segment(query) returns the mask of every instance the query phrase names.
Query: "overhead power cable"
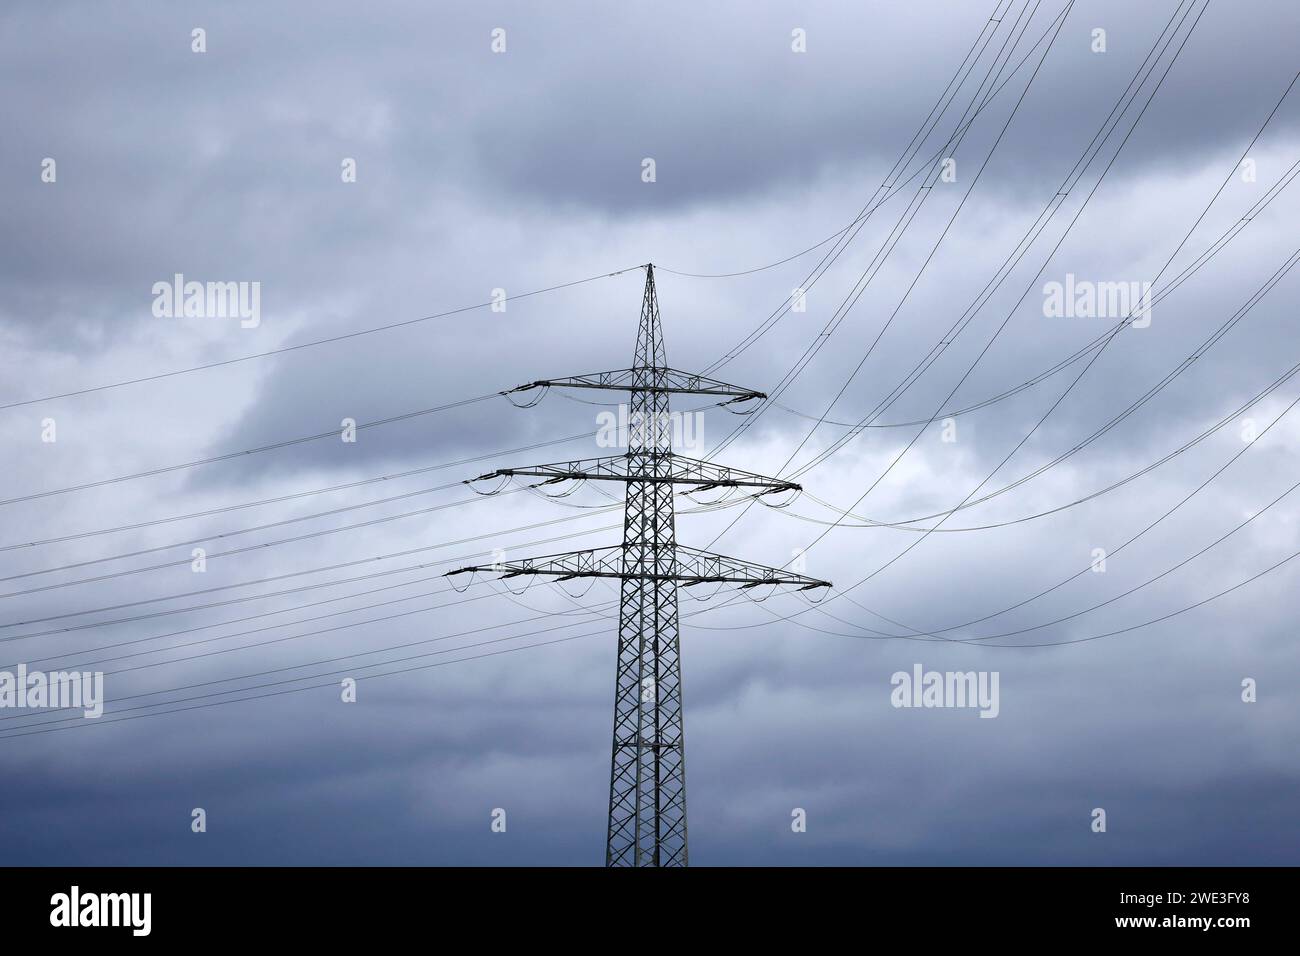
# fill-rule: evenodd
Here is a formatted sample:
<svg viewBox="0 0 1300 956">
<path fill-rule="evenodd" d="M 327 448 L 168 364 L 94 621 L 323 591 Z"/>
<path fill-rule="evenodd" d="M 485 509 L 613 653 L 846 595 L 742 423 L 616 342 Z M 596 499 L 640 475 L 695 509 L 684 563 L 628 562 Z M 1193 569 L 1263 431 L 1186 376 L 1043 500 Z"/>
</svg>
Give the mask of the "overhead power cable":
<svg viewBox="0 0 1300 956">
<path fill-rule="evenodd" d="M 74 723 L 39 729 L 28 730 L 0 735 L 0 739 L 28 736 L 72 729 L 109 725 L 136 719 L 164 715 L 226 704 L 236 703 L 327 687 L 337 689 L 338 685 L 335 681 L 244 697 L 230 698 L 169 710 L 130 714 L 120 717 L 111 717 L 89 720 L 74 718 Z M 601 630 L 473 655 L 468 657 L 414 666 L 393 671 L 358 675 L 355 679 L 359 682 L 366 679 L 390 676 L 400 673 L 409 673 L 437 667 L 495 656 L 506 653 L 562 643 L 585 638 L 606 635 L 606 630 Z M 225 695 L 219 694 L 207 694 L 195 699 L 201 699 Z M 504 639 L 475 646 L 499 643 Z M 453 648 L 445 652 L 454 653 L 457 649 Z M 280 681 L 280 685 L 294 681 Z"/>
<path fill-rule="evenodd" d="M 47 727 L 2 734 L 4 738 L 55 732 L 62 730 L 100 726 L 143 717 L 158 716 L 225 704 L 235 703 L 322 688 L 337 689 L 337 682 L 331 680 L 324 683 L 269 692 L 265 694 L 237 697 L 226 696 L 246 692 L 257 688 L 235 689 L 224 693 L 205 695 L 194 700 L 219 696 L 225 699 L 166 710 L 152 710 L 146 713 L 135 713 L 120 717 L 108 717 L 92 720 L 73 718 L 54 727 Z M 1169 620 L 1205 606 L 1256 581 L 1300 557 L 1300 549 L 1249 577 L 1202 600 L 1140 623 L 1085 637 L 1039 644 L 996 645 L 992 644 L 980 646 L 995 647 L 1006 646 L 1021 649 L 1033 647 L 1063 646 L 1091 641 L 1133 632 Z M 371 674 L 356 676 L 357 680 L 410 673 L 508 652 L 604 635 L 607 631 L 603 629 L 552 640 L 449 661 L 418 665 Z M 834 633 L 797 622 L 799 626 L 825 633 Z M 152 706 L 164 707 L 186 701 L 171 701 Z M 860 639 L 860 635 L 842 633 L 840 636 Z M 277 683 L 297 683 L 293 679 Z"/>
<path fill-rule="evenodd" d="M 1070 223 L 1071 229 L 1080 217 L 1086 207 L 1088 202 L 1100 187 L 1106 175 L 1115 163 L 1161 87 L 1195 29 L 1207 6 L 1202 6 L 1196 18 L 1183 36 L 1182 40 L 1147 99 L 1141 110 L 1134 119 L 1125 136 L 1092 187 Z M 943 407 L 947 407 L 956 393 L 989 351 L 1005 329 L 1019 306 L 1035 286 L 1043 271 L 1051 260 L 1069 232 L 1067 228 L 1040 267 L 1035 276 L 1027 286 L 1013 307 L 1008 311 L 1006 316 L 985 344 L 982 349 L 957 382 L 936 408 L 936 412 Z M 994 473 L 1002 467 L 1029 438 L 1064 399 L 1097 360 L 1104 350 L 1104 346 L 1094 353 L 1084 368 L 1028 434 L 1021 440 L 1003 462 L 995 469 Z M 924 430 L 918 432 L 898 455 L 891 462 L 885 469 L 858 498 L 850 507 L 850 510 L 856 508 L 889 473 L 892 469 L 908 452 L 915 444 Z M 845 593 L 852 590 L 899 559 L 927 538 L 929 534 L 922 534 L 890 562 L 850 588 L 839 593 Z M 1183 246 L 1195 228 L 1196 224 L 1190 229 L 1161 269 L 1153 282 L 1158 282 Z M 815 546 L 832 530 L 834 526 L 824 529 L 809 547 Z M 1133 319 L 1131 314 L 1112 333 L 1107 343 L 1111 342 L 1120 329 Z M 961 504 L 973 497 L 979 491 L 978 486 L 967 497 Z M 1208 204 L 1201 215 L 1202 219 L 1210 207 Z M 1183 18 L 1184 21 L 1193 7 L 1189 7 Z M 1166 48 L 1176 34 L 1175 32 L 1166 43 Z M 986 478 L 981 487 L 990 479 Z M 1213 205 L 1213 197 L 1209 205 Z M 931 422 L 935 419 L 932 415 Z"/>
<path fill-rule="evenodd" d="M 170 638 L 257 620 L 404 588 L 437 584 L 445 576 L 441 573 L 402 582 L 231 619 L 188 627 L 153 635 L 40 656 L 25 657 L 24 662 L 30 666 L 40 663 L 45 663 L 162 641 Z M 112 657 L 64 665 L 61 669 L 80 669 L 104 662 L 129 659 L 181 648 L 219 642 L 238 635 L 219 635 L 211 638 L 144 649 Z M 356 607 L 342 609 L 316 616 L 278 623 L 243 633 L 255 633 L 353 613 L 363 610 L 419 599 L 430 592 L 422 591 L 408 596 Z M 484 600 L 494 595 L 485 594 L 461 598 L 445 606 L 450 607 Z M 19 665 L 15 662 L 6 669 L 13 670 Z M 439 594 L 453 590 L 445 588 Z"/>
<path fill-rule="evenodd" d="M 0 623 L 0 628 L 21 626 L 122 609 L 270 582 L 391 559 L 438 548 L 492 538 L 501 538 L 518 532 L 583 519 L 587 514 L 579 514 L 482 534 L 447 542 L 438 543 L 331 565 L 258 578 L 249 581 L 38 618 Z M 159 612 L 152 614 L 4 637 L 0 637 L 0 641 L 17 640 L 156 617 L 293 593 L 300 591 L 369 579 L 410 570 L 415 570 L 455 561 L 465 562 L 492 552 L 481 552 L 442 561 L 422 563 L 388 571 L 261 595 L 253 595 L 233 600 Z M 511 547 L 529 547 L 619 529 L 622 525 L 608 525 L 517 545 Z M 732 506 L 736 502 L 686 509 L 681 513 L 697 513 Z M 602 513 L 621 506 L 612 505 L 597 510 Z M 138 570 L 155 570 L 145 567 L 122 573 L 134 573 Z M 86 579 L 72 584 L 85 583 L 93 579 Z"/>
<path fill-rule="evenodd" d="M 1103 436 L 1146 404 L 1186 371 L 1228 331 L 1250 312 L 1258 303 L 1295 265 L 1300 256 L 1298 249 L 1215 333 L 1148 391 L 1085 438 L 1030 472 L 993 491 L 949 509 L 887 522 L 868 518 L 825 501 L 806 491 L 803 496 L 843 516 L 853 517 L 863 523 L 851 526 L 840 520 L 825 522 L 810 518 L 806 519 L 833 526 L 859 528 L 892 528 L 905 531 L 945 533 L 980 531 L 1009 526 L 1053 514 L 1094 499 L 1145 475 L 1189 450 L 1233 421 L 1235 417 L 1280 388 L 1300 371 L 1300 363 L 1291 366 L 1272 382 L 1173 451 L 1099 490 L 1046 510 L 1018 518 L 959 528 L 939 528 L 930 529 L 911 527 L 919 522 L 950 517 L 958 512 L 976 507 L 1013 490 L 1062 463 Z"/>
<path fill-rule="evenodd" d="M 1097 156 L 1113 131 L 1113 127 L 1108 132 L 1107 128 L 1110 124 L 1110 120 L 1115 117 L 1116 108 L 1122 105 L 1132 91 L 1132 97 L 1136 98 L 1137 94 L 1141 87 L 1146 81 L 1146 77 L 1143 77 L 1143 71 L 1146 70 L 1149 77 L 1150 71 L 1154 69 L 1160 57 L 1181 26 L 1182 21 L 1178 21 L 1178 26 L 1174 27 L 1172 34 L 1169 29 L 1178 17 L 1178 10 L 1182 8 L 1182 4 L 1183 0 L 1180 0 L 1179 6 L 1162 29 L 1146 56 L 1135 72 L 1134 77 L 1129 83 L 1125 90 L 1120 96 L 1116 102 L 1116 106 L 1112 108 L 1110 113 L 1081 155 L 1074 165 L 1069 176 L 1067 176 L 1067 186 L 1057 190 L 1045 209 L 1038 217 L 1022 239 L 1017 244 L 1016 249 L 1021 249 L 1020 255 L 1023 256 L 1032 245 L 1032 239 L 1030 237 L 1036 238 L 1035 228 L 1039 234 L 1046 227 L 1050 214 L 1044 219 L 1045 213 L 1049 213 L 1054 214 L 1056 208 L 1059 208 L 1060 202 L 1063 201 L 1062 192 L 1068 190 L 1068 182 L 1070 178 L 1076 171 L 1081 175 Z M 769 401 L 774 398 L 779 396 L 798 377 L 824 345 L 826 341 L 826 336 L 836 328 L 839 323 L 843 321 L 843 317 L 857 300 L 863 290 L 855 287 L 836 310 L 823 332 L 807 348 L 802 355 L 785 375 L 775 390 L 770 390 Z M 715 454 L 732 443 L 746 430 L 754 424 L 755 416 L 752 416 L 739 425 L 721 442 L 710 452 L 710 455 Z M 968 324 L 973 317 L 975 313 L 982 304 L 981 299 L 991 295 L 990 287 L 995 280 L 991 279 L 981 296 L 977 296 L 976 300 L 967 309 L 963 314 L 963 318 L 966 318 Z M 1017 106 L 1017 110 L 1027 94 L 1031 85 L 1039 70 L 1045 61 L 1047 53 L 1050 52 L 1050 43 L 1048 48 L 1039 59 L 1038 63 L 1033 74 L 1022 91 Z M 870 349 L 866 355 L 864 355 L 857 368 L 854 372 L 840 389 L 840 395 L 844 391 L 865 362 L 867 357 L 870 353 Z M 728 527 L 714 539 L 716 541 L 724 534 L 744 515 L 744 511 L 736 517 Z M 807 441 L 816 430 L 818 426 L 814 425 L 807 433 L 801 442 L 800 447 Z M 955 339 L 950 328 L 948 335 L 944 337 L 943 344 L 945 347 Z M 1062 235 L 1061 240 L 1062 241 L 1079 217 L 1077 213 L 1073 220 L 1066 229 L 1066 233 Z M 845 442 L 857 432 L 855 432 L 848 436 L 844 436 L 838 441 Z M 1188 12 L 1193 8 L 1189 5 L 1187 9 L 1183 14 L 1183 20 L 1185 20 Z M 1134 81 L 1141 78 L 1137 89 L 1134 89 Z M 1057 26 L 1058 33 L 1064 22 L 1063 19 Z M 1005 260 L 1003 265 L 999 267 L 999 274 L 1006 266 Z M 1011 117 L 1007 119 L 1007 126 L 1016 113 L 1013 112 Z M 756 414 L 761 414 L 768 406 L 766 405 Z M 875 345 L 879 340 L 879 334 L 872 346 L 873 350 Z M 826 410 L 825 414 L 828 414 L 834 402 Z M 783 468 L 788 467 L 790 462 L 788 460 Z M 1004 135 L 1007 127 L 1005 124 L 1003 130 Z M 1149 70 L 1146 68 L 1149 62 L 1151 65 Z M 1083 206 L 1080 206 L 1079 214 L 1082 212 Z M 1093 154 L 1090 159 L 1088 155 L 1091 151 Z M 1053 43 L 1057 35 L 1053 34 Z M 1161 47 L 1162 39 L 1164 43 L 1164 48 Z M 1088 200 L 1085 199 L 1084 203 L 1085 207 Z M 1013 248 L 1012 256 L 1016 255 Z M 1101 137 L 1101 142 L 1097 142 L 1099 137 Z M 1092 151 L 1094 146 L 1096 146 L 1096 150 Z M 1152 59 L 1154 53 L 1155 55 L 1155 60 Z M 1101 175 L 1104 179 L 1105 172 Z M 1091 198 L 1092 193 L 1090 193 L 1088 198 Z M 909 286 L 908 293 L 912 290 Z M 790 455 L 790 461 L 794 456 Z M 799 449 L 796 448 L 795 455 Z M 923 264 L 922 270 L 926 267 Z M 1159 54 L 1155 53 L 1159 49 Z M 864 421 L 869 420 L 864 417 Z M 929 259 L 925 260 L 928 264 Z M 961 319 L 957 320 L 960 324 Z M 1118 117 L 1115 122 L 1118 123 Z M 1099 177 L 1098 184 L 1101 181 Z M 820 418 L 817 423 L 820 424 Z M 867 416 L 870 418 L 875 416 Z M 1025 243 L 1029 240 L 1028 244 Z"/>
<path fill-rule="evenodd" d="M 799 286 L 806 294 L 840 257 L 864 226 L 869 215 L 919 175 L 935 169 L 943 158 L 952 154 L 968 132 L 977 116 L 992 99 L 992 95 L 986 96 L 982 104 L 976 105 L 987 82 L 997 79 L 1007 64 L 997 67 L 1007 44 L 1005 40 L 998 51 L 958 122 L 946 141 L 932 156 L 918 166 L 908 178 L 901 183 L 884 183 L 881 188 L 889 187 L 889 192 L 878 200 L 871 200 L 851 226 L 847 235 L 828 251 Z M 768 333 L 793 306 L 794 298 L 788 296 L 781 306 L 765 319 L 738 344 L 705 369 L 705 374 L 713 374 L 742 354 Z M 912 207 L 919 193 L 913 197 L 888 236 L 895 246 L 916 212 Z M 994 95 L 1009 81 L 1053 28 L 1049 27 L 1003 83 L 993 90 Z M 1009 29 L 1013 32 L 1028 8 L 1027 3 Z M 1069 10 L 1068 6 L 1055 20 L 1058 30 Z M 978 56 L 967 71 L 967 76 L 978 60 Z M 964 76 L 957 89 L 966 82 Z M 990 34 L 984 45 L 995 35 Z M 926 191 L 924 184 L 919 190 Z"/>
<path fill-rule="evenodd" d="M 496 300 L 479 303 L 421 317 L 280 347 L 257 353 L 129 379 L 1 404 L 0 410 L 20 407 L 160 380 L 177 376 L 236 364 L 393 330 L 494 306 Z M 638 265 L 616 271 L 592 276 L 510 296 L 508 301 L 515 301 L 592 282 L 604 278 L 614 277 L 643 267 Z"/>
<path fill-rule="evenodd" d="M 722 273 L 694 273 L 657 266 L 660 271 L 688 278 L 729 278 L 755 274 L 796 260 L 831 242 L 841 238 L 896 192 L 890 184 L 900 170 L 914 157 L 947 110 L 948 106 L 986 46 L 1014 0 L 1007 0 L 1003 10 L 1003 0 L 998 0 L 993 12 L 987 19 L 970 47 L 928 114 L 873 195 L 851 221 L 838 231 L 799 252 L 762 266 Z M 885 189 L 886 195 L 876 202 L 874 197 Z M 979 109 L 971 118 L 978 115 Z"/>
<path fill-rule="evenodd" d="M 127 531 L 133 531 L 165 524 L 206 517 L 273 504 L 278 504 L 311 496 L 352 489 L 379 482 L 395 481 L 422 474 L 552 446 L 560 445 L 592 437 L 588 431 L 575 435 L 460 459 L 293 493 L 160 518 L 0 546 L 0 552 L 44 546 Z"/>
<path fill-rule="evenodd" d="M 456 481 L 304 515 L 300 515 L 271 522 L 223 531 L 128 552 L 124 552 L 0 577 L 2 583 L 83 568 L 99 564 L 168 551 L 176 548 L 225 540 L 243 535 L 327 517 L 462 487 L 464 482 Z M 456 500 L 405 513 L 377 518 L 372 521 L 326 529 L 307 535 L 266 542 L 223 552 L 205 553 L 204 558 L 217 558 L 333 533 L 480 502 L 484 496 Z M 180 560 L 117 572 L 112 577 L 190 564 L 192 558 L 187 557 Z M 51 586 L 69 586 L 101 580 L 101 576 Z M 502 492 L 498 496 L 517 494 L 527 489 L 520 488 Z M 0 599 L 30 592 L 19 591 L 0 595 Z"/>
<path fill-rule="evenodd" d="M 260 577 L 250 580 L 109 605 L 2 623 L 0 628 L 16 627 L 120 610 L 273 582 L 389 560 L 448 546 L 507 535 L 582 519 L 588 515 L 570 515 L 505 530 L 472 536 L 455 541 L 438 543 L 311 568 Z M 227 603 L 234 603 L 335 585 L 346 581 L 310 585 L 273 594 L 247 596 Z M 0 637 L 0 641 L 16 640 L 87 627 L 98 627 L 110 622 L 98 622 L 90 624 L 40 633 Z M 610 525 L 531 543 L 540 544 L 616 529 L 622 525 Z M 150 616 L 161 616 L 188 611 L 205 609 L 212 605 L 200 605 L 178 610 L 162 611 Z M 430 562 L 410 566 L 401 570 L 416 570 L 446 562 Z M 355 581 L 398 572 L 388 571 L 346 580 Z"/>
<path fill-rule="evenodd" d="M 851 600 L 848 596 L 850 592 L 870 580 L 909 553 L 915 546 L 937 530 L 956 509 L 944 513 L 944 517 L 932 528 L 924 530 L 919 537 L 892 558 L 858 581 L 846 588 L 838 589 L 827 596 L 823 603 L 829 603 L 833 600 L 841 597 Z M 1300 248 L 1297 248 L 1269 278 L 1261 288 L 1255 291 L 1245 305 L 1238 310 L 1237 317 L 1248 311 L 1290 271 L 1300 260 Z M 1026 435 L 981 484 L 980 488 L 995 474 L 1028 438 Z M 833 529 L 827 528 L 802 552 L 805 553 L 822 540 Z M 1300 363 L 1296 364 L 1286 378 L 1300 372 Z M 902 625 L 917 634 L 926 634 L 925 630 Z M 1040 421 L 1040 425 L 1057 405 L 1053 405 Z M 1224 331 L 1223 327 L 1211 337 L 1211 342 Z M 970 500 L 978 491 L 978 487 L 967 496 L 966 501 Z M 790 617 L 804 613 L 800 611 Z M 1063 395 L 1057 404 L 1064 399 Z"/>
<path fill-rule="evenodd" d="M 120 702 L 262 677 L 294 670 L 325 665 L 444 641 L 543 620 L 547 615 L 488 625 L 450 634 L 319 660 L 276 668 L 233 677 L 205 680 L 162 690 L 113 696 L 114 705 Z M 323 628 L 262 642 L 186 656 L 182 658 L 136 665 L 103 672 L 105 677 L 171 664 L 187 662 L 226 653 L 258 648 L 371 624 L 389 621 L 442 609 L 443 605 L 419 608 L 327 628 Z M 566 622 L 557 626 L 499 639 L 505 641 L 568 628 L 584 622 Z M 0 721 L 38 716 L 20 712 L 0 717 Z M 75 707 L 47 708 L 43 713 L 80 709 Z M 387 661 L 360 667 L 383 666 Z"/>
<path fill-rule="evenodd" d="M 1099 156 L 1152 73 L 1193 7 L 1189 6 L 1162 46 L 1158 37 L 1088 144 L 1029 228 L 1002 262 L 982 290 L 926 357 L 892 392 L 872 416 L 882 413 L 915 383 L 928 367 L 942 355 L 973 320 L 1012 273 L 1065 203 L 1067 198 Z M 887 330 L 911 296 L 987 166 L 987 160 L 968 188 L 938 239 L 900 297 L 883 326 L 840 388 L 823 410 L 823 418 L 828 415 L 863 369 Z M 783 473 L 821 425 L 821 420 L 808 431 L 782 467 Z M 850 432 L 837 439 L 837 443 L 846 443 L 856 438 L 858 432 Z M 999 141 L 1011 124 L 1012 114 L 999 137 Z M 1166 68 L 1166 74 L 1177 57 L 1176 53 Z M 1175 22 L 1172 16 L 1165 31 Z M 1028 85 L 1020 100 L 1028 94 Z M 1070 226 L 1079 220 L 1077 214 Z"/>
<path fill-rule="evenodd" d="M 126 481 L 160 475 L 200 466 L 234 459 L 328 438 L 338 439 L 342 431 L 337 428 L 327 431 L 280 441 L 255 447 L 100 480 L 36 492 L 0 500 L 0 506 L 3 506 L 101 487 Z M 382 426 L 462 407 L 494 398 L 500 393 L 489 394 L 357 424 L 356 431 Z"/>
<path fill-rule="evenodd" d="M 1244 229 L 1293 182 L 1300 170 L 1300 161 L 1292 165 L 1249 210 L 1228 228 L 1221 236 L 1158 291 L 1157 298 L 1163 298 L 1179 287 L 1213 258 Z M 969 323 L 967 318 L 960 329 L 950 328 L 941 347 L 916 366 L 903 382 L 848 433 L 836 439 L 831 446 L 791 473 L 791 477 L 798 477 L 860 435 L 861 431 L 908 390 L 954 340 Z M 1065 361 L 1039 376 L 1039 381 L 1085 355 L 1096 356 L 1114 336 L 1132 323 L 1134 317 L 1126 316 L 1120 323 L 1102 333 Z M 1219 197 L 1233 174 L 1231 172 L 1206 205 L 1197 219 L 1185 233 L 1179 245 L 1161 269 L 1152 285 L 1156 284 L 1185 245 Z M 1035 277 L 1017 302 L 1017 307 L 1036 284 L 1051 257 L 1057 251 L 1101 182 L 1100 178 Z M 1247 154 L 1268 125 L 1300 75 L 1296 75 L 1246 149 Z M 944 415 L 937 410 L 927 421 L 911 423 L 927 426 Z"/>
</svg>

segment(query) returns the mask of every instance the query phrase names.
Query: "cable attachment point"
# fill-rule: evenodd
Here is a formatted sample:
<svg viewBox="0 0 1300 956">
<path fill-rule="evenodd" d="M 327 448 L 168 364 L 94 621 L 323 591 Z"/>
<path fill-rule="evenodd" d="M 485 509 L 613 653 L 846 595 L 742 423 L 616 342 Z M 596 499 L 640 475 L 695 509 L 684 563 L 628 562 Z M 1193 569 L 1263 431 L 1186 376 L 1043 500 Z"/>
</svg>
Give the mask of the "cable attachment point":
<svg viewBox="0 0 1300 956">
<path fill-rule="evenodd" d="M 527 409 L 535 406 L 546 397 L 551 387 L 549 383 L 542 381 L 538 381 L 502 391 L 498 393 L 509 401 L 515 407 L 521 409 Z M 529 391 L 535 389 L 540 389 L 538 395 L 530 401 L 525 403 L 516 402 L 511 396 L 516 393 Z"/>
<path fill-rule="evenodd" d="M 500 494 L 510 482 L 510 475 L 501 471 L 495 471 L 462 482 L 470 487 L 472 491 L 479 496 L 488 497 Z M 494 488 L 487 490 L 479 490 L 474 483 L 493 479 L 500 478 L 500 483 Z"/>
</svg>

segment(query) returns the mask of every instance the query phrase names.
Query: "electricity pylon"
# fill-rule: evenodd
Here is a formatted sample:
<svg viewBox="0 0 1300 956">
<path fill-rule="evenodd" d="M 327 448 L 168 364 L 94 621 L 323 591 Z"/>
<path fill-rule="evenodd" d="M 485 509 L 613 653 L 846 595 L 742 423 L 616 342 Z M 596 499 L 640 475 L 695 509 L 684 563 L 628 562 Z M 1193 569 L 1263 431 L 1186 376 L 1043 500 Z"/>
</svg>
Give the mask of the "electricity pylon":
<svg viewBox="0 0 1300 956">
<path fill-rule="evenodd" d="M 624 455 L 494 471 L 475 480 L 508 476 L 541 477 L 549 484 L 570 479 L 618 481 L 626 484 L 624 533 L 622 545 L 457 569 L 449 574 L 496 571 L 505 578 L 546 574 L 560 581 L 590 576 L 620 580 L 620 604 L 606 866 L 685 866 L 688 862 L 684 743 L 677 587 L 710 583 L 735 584 L 744 589 L 765 585 L 789 585 L 804 590 L 831 586 L 828 582 L 678 545 L 675 536 L 674 487 L 753 489 L 754 496 L 801 489 L 799 485 L 673 454 L 669 398 L 673 393 L 709 395 L 734 403 L 767 397 L 761 393 L 667 367 L 653 269 L 648 264 L 634 362 L 630 369 L 532 382 L 511 392 L 553 387 L 620 390 L 629 392 L 628 449 Z"/>
</svg>

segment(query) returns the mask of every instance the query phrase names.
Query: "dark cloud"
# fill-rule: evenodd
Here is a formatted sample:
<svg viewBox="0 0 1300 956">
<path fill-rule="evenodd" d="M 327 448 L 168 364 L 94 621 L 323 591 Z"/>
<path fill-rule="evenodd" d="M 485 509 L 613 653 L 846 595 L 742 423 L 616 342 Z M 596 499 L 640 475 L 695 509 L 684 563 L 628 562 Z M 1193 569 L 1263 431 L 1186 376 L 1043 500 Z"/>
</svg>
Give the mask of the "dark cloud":
<svg viewBox="0 0 1300 956">
<path fill-rule="evenodd" d="M 0 403 L 151 375 L 510 297 L 504 313 L 476 310 L 271 358 L 3 411 L 6 499 L 228 454 L 554 377 L 629 366 L 643 281 L 639 269 L 539 296 L 522 294 L 655 261 L 670 363 L 703 370 L 788 301 L 826 249 L 744 277 L 699 280 L 671 272 L 737 272 L 780 260 L 839 231 L 873 194 L 992 10 L 968 4 L 758 6 L 737 2 L 639 12 L 598 4 L 287 8 L 10 5 L 0 17 L 0 171 L 7 185 Z M 502 546 L 517 555 L 617 543 L 621 517 L 594 488 L 554 503 L 523 493 L 432 511 L 471 492 L 426 490 L 507 465 L 607 454 L 592 441 L 601 407 L 552 395 L 532 410 L 494 399 L 361 432 L 356 445 L 331 438 L 0 507 L 1 546 L 212 510 L 207 516 L 0 553 L 0 635 L 8 660 L 63 666 L 105 658 L 111 709 L 265 684 L 269 698 L 3 741 L 2 833 L 13 863 L 598 863 L 605 821 L 616 592 L 603 584 L 574 599 L 540 585 L 519 596 L 480 582 L 462 597 L 435 576 Z M 1296 585 L 1291 565 L 1200 609 L 1150 627 L 1055 649 L 924 643 L 870 635 L 951 627 L 954 639 L 1018 632 L 992 645 L 1080 640 L 1160 617 L 1231 586 L 1296 549 L 1291 497 L 1179 570 L 1171 570 L 1290 487 L 1298 428 L 1288 417 L 1165 521 L 1143 529 L 1205 481 L 1300 392 L 1293 379 L 1166 464 L 1097 498 L 1027 522 L 1143 469 L 1233 411 L 1296 363 L 1291 277 L 1141 408 L 1045 473 L 952 518 L 946 527 L 1010 524 L 976 532 L 936 533 L 870 579 L 918 536 L 908 529 L 837 529 L 807 553 L 808 572 L 859 588 L 817 612 L 789 596 L 727 608 L 682 597 L 693 860 L 700 863 L 1288 863 L 1295 857 L 1296 660 L 1286 599 Z M 1029 251 L 981 309 L 966 312 L 1055 195 L 1177 5 L 1078 4 L 1000 142 L 1028 69 L 997 96 L 956 152 L 958 181 L 930 191 L 900 243 L 874 268 L 919 181 L 878 208 L 806 300 L 715 375 L 770 392 L 868 275 L 870 282 L 803 372 L 719 459 L 762 472 L 780 470 L 823 409 L 832 422 L 924 420 L 1027 381 L 1098 336 L 1107 321 L 1044 316 L 1045 281 L 1151 281 L 1197 223 L 1163 279 L 1179 275 L 1294 163 L 1300 111 L 1292 93 L 1253 150 L 1258 181 L 1229 174 L 1292 76 L 1299 14 L 1292 3 L 1213 4 L 1093 196 L 1089 196 L 1141 106 L 1135 106 Z M 956 443 L 932 427 L 871 429 L 801 479 L 819 499 L 847 507 L 889 469 L 854 511 L 888 522 L 930 513 L 1019 480 L 1124 413 L 1237 311 L 1293 251 L 1297 199 L 1288 190 L 1155 310 L 1150 328 L 1125 330 L 1009 462 L 992 472 L 1064 391 L 1082 365 L 957 420 Z M 805 497 L 789 509 L 679 513 L 679 539 L 780 566 L 837 514 Z M 891 708 L 889 676 L 914 665 L 1001 672 L 1001 716 Z M 260 282 L 262 322 L 153 317 L 151 286 L 179 272 L 192 279 Z M 487 460 L 246 509 L 221 508 L 479 456 Z M 356 706 L 339 702 L 339 675 L 438 664 L 361 683 Z M 746 420 L 712 408 L 705 419 L 706 448 Z M 802 464 L 844 430 L 821 426 L 793 460 Z M 935 365 L 890 403 L 917 363 L 947 341 Z M 1102 547 L 1109 566 L 1013 607 L 1089 566 Z M 1027 34 L 1036 37 L 1064 4 L 1042 3 Z M 476 656 L 589 631 L 579 640 L 489 657 Z M 202 576 L 188 566 L 196 542 L 214 555 Z M 922 155 L 938 151 L 956 119 L 949 113 Z M 1239 701 L 1244 677 L 1259 680 L 1259 704 Z M 189 833 L 195 806 L 209 811 L 209 833 Z M 508 54 L 489 52 L 492 28 L 507 29 Z M 1111 815 L 1105 836 L 1087 826 L 1098 805 Z M 789 52 L 793 28 L 807 29 L 808 54 Z M 58 160 L 57 185 L 38 179 L 44 157 Z M 792 808 L 808 810 L 808 833 L 790 832 Z M 195 26 L 207 28 L 208 53 L 189 52 Z M 510 815 L 505 836 L 488 828 L 494 807 Z M 1088 49 L 1093 28 L 1107 29 L 1108 53 Z M 358 182 L 340 182 L 343 159 L 357 159 Z M 657 160 L 657 183 L 640 182 L 643 158 Z M 58 443 L 39 441 L 44 419 L 57 421 Z M 576 434 L 573 444 L 505 452 Z"/>
</svg>

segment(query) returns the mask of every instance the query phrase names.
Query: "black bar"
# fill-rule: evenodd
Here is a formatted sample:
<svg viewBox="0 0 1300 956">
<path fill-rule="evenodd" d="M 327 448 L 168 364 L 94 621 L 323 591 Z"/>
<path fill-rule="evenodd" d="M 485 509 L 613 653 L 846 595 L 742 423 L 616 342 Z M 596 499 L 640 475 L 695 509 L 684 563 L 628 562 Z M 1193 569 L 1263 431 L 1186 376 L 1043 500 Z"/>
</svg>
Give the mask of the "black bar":
<svg viewBox="0 0 1300 956">
<path fill-rule="evenodd" d="M 1144 944 L 1203 939 L 1224 947 L 1283 932 L 1293 921 L 1294 868 L 918 868 L 733 869 L 698 867 L 688 870 L 616 873 L 601 869 L 243 868 L 24 868 L 0 870 L 0 914 L 6 943 L 34 937 L 54 943 L 129 942 L 147 938 L 165 943 L 283 942 L 338 944 L 347 940 L 441 940 L 441 945 L 482 946 L 513 938 L 548 946 L 589 937 L 609 921 L 630 919 L 631 891 L 653 887 L 662 918 L 669 914 L 682 934 L 707 925 L 725 929 L 729 938 L 789 933 L 807 942 L 838 937 L 860 950 L 892 938 L 918 952 L 936 942 L 968 943 L 975 953 L 997 943 L 1106 938 Z M 57 894 L 70 898 L 75 885 L 83 908 L 98 909 L 101 894 L 149 894 L 148 936 L 134 936 L 143 925 L 143 895 L 138 909 L 121 909 L 123 926 L 51 926 L 66 913 Z"/>
</svg>

